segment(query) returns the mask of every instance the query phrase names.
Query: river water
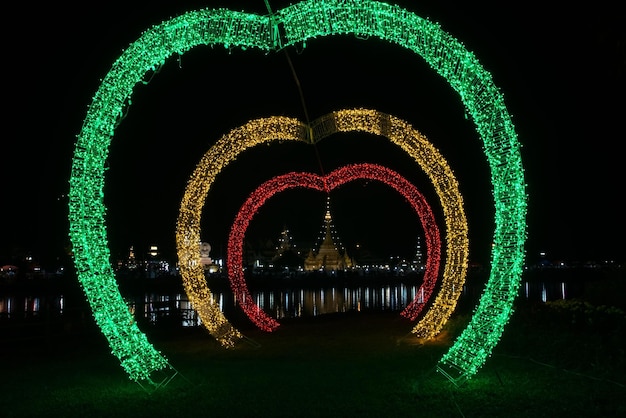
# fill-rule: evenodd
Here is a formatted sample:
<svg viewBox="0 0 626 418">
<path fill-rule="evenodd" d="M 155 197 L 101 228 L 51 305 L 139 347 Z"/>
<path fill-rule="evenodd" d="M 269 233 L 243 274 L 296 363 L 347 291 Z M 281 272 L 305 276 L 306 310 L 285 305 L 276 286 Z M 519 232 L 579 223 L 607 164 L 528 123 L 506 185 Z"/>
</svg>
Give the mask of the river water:
<svg viewBox="0 0 626 418">
<path fill-rule="evenodd" d="M 400 280 L 389 283 L 368 282 L 359 284 L 342 282 L 338 284 L 311 285 L 270 287 L 250 291 L 256 305 L 275 319 L 309 317 L 333 313 L 371 311 L 401 311 L 416 297 L 420 284 L 414 280 Z M 6 325 L 14 322 L 54 320 L 65 317 L 91 315 L 78 285 L 68 290 L 67 286 L 61 289 L 54 286 L 12 288 L 0 287 L 0 324 Z M 201 322 L 181 286 L 164 286 L 150 289 L 141 287 L 121 293 L 138 322 L 155 324 L 166 323 L 184 327 L 201 326 Z M 581 297 L 584 291 L 584 284 L 580 279 L 564 280 L 533 280 L 522 280 L 518 297 L 526 301 L 539 303 L 555 300 Z M 484 280 L 466 280 L 456 310 L 471 312 L 479 300 L 484 288 Z M 232 292 L 226 286 L 212 293 L 221 310 L 227 315 L 239 309 Z"/>
</svg>

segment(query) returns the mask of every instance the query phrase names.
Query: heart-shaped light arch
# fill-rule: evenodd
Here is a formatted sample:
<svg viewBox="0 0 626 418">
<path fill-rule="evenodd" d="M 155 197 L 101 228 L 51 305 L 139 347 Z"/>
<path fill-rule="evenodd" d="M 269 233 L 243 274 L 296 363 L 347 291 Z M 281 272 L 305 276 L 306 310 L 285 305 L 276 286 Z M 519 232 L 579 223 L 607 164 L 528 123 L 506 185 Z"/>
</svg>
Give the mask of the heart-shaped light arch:
<svg viewBox="0 0 626 418">
<path fill-rule="evenodd" d="M 319 141 L 340 132 L 362 132 L 384 137 L 399 146 L 413 158 L 429 178 L 440 200 L 446 224 L 446 253 L 440 291 L 431 307 L 414 328 L 412 332 L 423 338 L 431 338 L 437 335 L 454 310 L 465 280 L 468 260 L 468 229 L 462 200 L 454 174 L 441 154 L 423 135 L 401 119 L 371 109 L 348 109 L 330 113 L 313 121 L 309 127 L 296 119 L 284 117 L 272 117 L 253 120 L 221 137 L 203 156 L 189 179 L 180 207 L 176 235 L 180 271 L 186 293 L 208 331 L 224 346 L 232 346 L 240 335 L 227 321 L 215 303 L 206 282 L 203 268 L 200 263 L 200 225 L 202 212 L 207 195 L 218 174 L 248 148 L 265 143 L 284 141 Z M 404 316 L 414 319 L 424 306 L 413 302 L 402 312 Z M 278 324 L 265 317 L 269 330 Z"/>
<path fill-rule="evenodd" d="M 411 206 L 420 220 L 424 232 L 427 257 L 423 281 L 415 297 L 401 314 L 414 320 L 426 305 L 435 288 L 438 276 L 440 260 L 440 236 L 433 212 L 424 197 L 417 188 L 398 173 L 381 165 L 361 163 L 344 166 L 333 171 L 324 177 L 312 173 L 294 172 L 277 176 L 263 183 L 249 195 L 236 216 L 230 231 L 227 252 L 227 269 L 230 283 L 236 299 L 250 320 L 262 330 L 272 331 L 278 327 L 279 323 L 264 312 L 253 300 L 244 278 L 243 259 L 243 246 L 245 234 L 252 219 L 265 202 L 278 193 L 295 188 L 305 188 L 328 193 L 334 189 L 354 180 L 361 179 L 375 180 L 384 183 L 402 195 Z"/>
<path fill-rule="evenodd" d="M 136 85 L 142 83 L 146 74 L 154 71 L 174 54 L 181 54 L 199 45 L 222 45 L 229 48 L 256 48 L 268 52 L 305 42 L 316 37 L 349 34 L 375 37 L 413 51 L 445 79 L 459 95 L 476 126 L 490 167 L 495 205 L 495 225 L 490 276 L 478 306 L 468 326 L 439 362 L 438 369 L 455 382 L 472 377 L 483 364 L 497 343 L 512 312 L 512 305 L 520 285 L 526 235 L 526 194 L 519 142 L 501 93 L 474 55 L 439 26 L 395 5 L 369 0 L 306 0 L 280 10 L 270 17 L 222 9 L 208 9 L 189 12 L 148 29 L 121 54 L 102 81 L 94 96 L 77 139 L 72 164 L 69 195 L 69 235 L 72 243 L 77 274 L 97 322 L 117 358 L 132 380 L 152 382 L 151 373 L 170 367 L 165 357 L 154 348 L 135 324 L 119 291 L 111 264 L 104 215 L 103 192 L 105 164 L 111 139 Z"/>
</svg>

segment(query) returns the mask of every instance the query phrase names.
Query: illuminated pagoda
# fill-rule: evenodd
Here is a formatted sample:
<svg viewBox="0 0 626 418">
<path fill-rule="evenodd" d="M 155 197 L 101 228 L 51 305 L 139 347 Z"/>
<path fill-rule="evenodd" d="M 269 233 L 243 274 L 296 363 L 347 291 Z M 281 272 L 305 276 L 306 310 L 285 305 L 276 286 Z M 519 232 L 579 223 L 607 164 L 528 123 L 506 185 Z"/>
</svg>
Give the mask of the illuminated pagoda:
<svg viewBox="0 0 626 418">
<path fill-rule="evenodd" d="M 418 235 L 417 240 L 416 249 L 414 257 L 413 262 L 414 267 L 419 271 L 423 271 L 426 267 L 426 259 L 424 249 L 422 245 L 422 237 Z"/>
<path fill-rule="evenodd" d="M 278 244 L 275 248 L 276 252 L 272 258 L 272 263 L 275 267 L 282 268 L 283 272 L 288 271 L 297 271 L 302 269 L 303 258 L 297 248 L 297 246 L 292 237 L 288 228 L 285 226 L 281 232 L 281 234 L 278 240 Z"/>
<path fill-rule="evenodd" d="M 274 259 L 278 258 L 287 252 L 295 249 L 295 244 L 293 243 L 293 239 L 288 228 L 285 226 L 281 232 L 280 236 L 278 240 L 278 244 L 276 247 L 276 253 Z"/>
<path fill-rule="evenodd" d="M 318 270 L 331 271 L 345 270 L 353 267 L 353 260 L 348 256 L 347 252 L 340 243 L 335 231 L 330 210 L 330 199 L 327 197 L 326 211 L 322 228 L 323 234 L 323 239 L 316 252 L 312 248 L 304 261 L 304 269 L 307 271 L 316 271 Z"/>
</svg>

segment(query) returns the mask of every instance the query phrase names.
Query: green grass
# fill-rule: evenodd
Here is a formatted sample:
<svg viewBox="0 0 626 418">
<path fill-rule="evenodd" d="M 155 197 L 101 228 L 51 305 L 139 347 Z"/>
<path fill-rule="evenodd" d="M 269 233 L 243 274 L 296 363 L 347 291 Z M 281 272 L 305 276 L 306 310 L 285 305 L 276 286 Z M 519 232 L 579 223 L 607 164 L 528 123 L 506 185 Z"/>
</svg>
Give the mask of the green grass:
<svg viewBox="0 0 626 418">
<path fill-rule="evenodd" d="M 274 333 L 266 333 L 253 327 L 244 315 L 230 320 L 249 338 L 233 349 L 223 349 L 203 328 L 187 329 L 141 327 L 156 347 L 166 356 L 177 373 L 168 384 L 149 392 L 129 379 L 109 350 L 106 340 L 88 317 L 70 327 L 62 323 L 0 324 L 0 352 L 2 360 L 0 395 L 0 417 L 176 417 L 180 416 L 237 417 L 537 417 L 626 417 L 626 318 L 622 296 L 625 279 L 621 276 L 608 280 L 591 282 L 587 288 L 588 299 L 538 303 L 520 302 L 496 349 L 477 375 L 461 386 L 456 386 L 435 370 L 437 363 L 469 321 L 469 314 L 455 313 L 436 342 L 418 342 L 410 332 L 413 325 L 396 312 L 334 314 L 308 318 L 284 320 Z M 603 306 L 603 295 L 612 303 Z"/>
</svg>

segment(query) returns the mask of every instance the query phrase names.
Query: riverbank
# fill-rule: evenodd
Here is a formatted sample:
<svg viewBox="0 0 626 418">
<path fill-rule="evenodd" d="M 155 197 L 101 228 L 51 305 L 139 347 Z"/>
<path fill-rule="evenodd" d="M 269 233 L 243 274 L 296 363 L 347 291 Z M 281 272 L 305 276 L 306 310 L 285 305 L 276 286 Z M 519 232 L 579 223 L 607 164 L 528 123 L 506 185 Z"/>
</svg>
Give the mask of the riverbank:
<svg viewBox="0 0 626 418">
<path fill-rule="evenodd" d="M 285 320 L 274 333 L 266 333 L 242 322 L 236 324 L 248 337 L 232 350 L 223 349 L 201 328 L 150 328 L 145 330 L 151 342 L 167 357 L 177 374 L 167 385 L 150 394 L 127 378 L 117 360 L 110 353 L 106 341 L 89 321 L 82 331 L 65 336 L 50 336 L 44 343 L 22 342 L 3 346 L 3 389 L 0 393 L 0 414 L 7 417 L 105 416 L 130 417 L 203 415 L 215 417 L 348 417 L 413 416 L 436 417 L 556 417 L 589 416 L 617 417 L 626 415 L 626 320 L 622 311 L 607 310 L 583 301 L 518 306 L 493 354 L 475 377 L 459 388 L 436 371 L 436 364 L 466 324 L 468 316 L 454 315 L 436 342 L 417 341 L 410 332 L 412 324 L 395 313 L 351 313 Z"/>
</svg>

